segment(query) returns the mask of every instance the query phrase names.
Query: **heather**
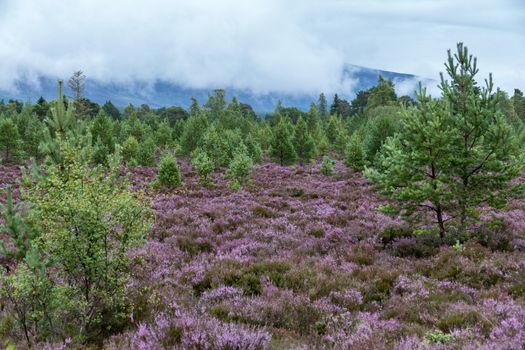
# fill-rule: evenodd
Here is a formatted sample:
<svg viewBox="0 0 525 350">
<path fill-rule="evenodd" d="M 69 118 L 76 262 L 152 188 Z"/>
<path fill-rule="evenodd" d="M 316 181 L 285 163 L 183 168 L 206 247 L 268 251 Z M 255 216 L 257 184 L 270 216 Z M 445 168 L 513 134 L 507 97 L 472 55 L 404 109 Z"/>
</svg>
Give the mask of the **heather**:
<svg viewBox="0 0 525 350">
<path fill-rule="evenodd" d="M 336 162 L 335 175 L 328 177 L 321 173 L 320 164 L 288 167 L 267 163 L 254 166 L 252 185 L 240 191 L 233 191 L 226 180 L 215 174 L 215 188 L 203 187 L 186 160 L 178 160 L 185 184 L 171 190 L 155 191 L 148 186 L 157 176 L 154 168 L 134 168 L 129 175 L 136 190 L 143 189 L 151 196 L 156 219 L 146 244 L 129 252 L 133 267 L 128 289 L 134 306 L 129 318 L 128 330 L 104 342 L 108 348 L 190 348 L 195 347 L 224 348 L 383 348 L 387 349 L 452 348 L 520 349 L 525 341 L 522 324 L 525 320 L 525 264 L 520 244 L 510 251 L 502 251 L 473 240 L 458 247 L 434 247 L 420 257 L 419 252 L 427 246 L 412 238 L 387 239 L 380 232 L 408 230 L 406 224 L 379 212 L 375 209 L 386 202 L 375 195 L 369 183 L 356 172 Z M 522 235 L 521 226 L 525 217 L 522 204 L 514 203 L 509 211 L 498 215 L 507 234 Z M 17 172 L 15 167 L 5 167 L 7 176 L 2 177 L 2 185 L 14 182 Z M 439 331 L 451 336 L 440 343 L 431 336 Z"/>
</svg>

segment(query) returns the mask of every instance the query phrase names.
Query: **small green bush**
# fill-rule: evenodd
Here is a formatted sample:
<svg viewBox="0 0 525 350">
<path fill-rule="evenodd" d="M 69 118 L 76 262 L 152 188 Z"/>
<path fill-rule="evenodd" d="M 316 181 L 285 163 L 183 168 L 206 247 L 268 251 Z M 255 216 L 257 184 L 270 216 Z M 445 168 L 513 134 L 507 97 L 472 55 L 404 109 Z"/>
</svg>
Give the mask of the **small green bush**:
<svg viewBox="0 0 525 350">
<path fill-rule="evenodd" d="M 236 153 L 233 158 L 229 165 L 225 176 L 231 180 L 231 186 L 240 189 L 241 186 L 246 184 L 250 178 L 251 172 L 253 165 L 253 161 L 244 149 Z"/>
<path fill-rule="evenodd" d="M 323 159 L 321 166 L 321 173 L 325 175 L 326 176 L 330 176 L 334 174 L 334 161 L 329 158 L 328 156 L 324 156 Z"/>
<path fill-rule="evenodd" d="M 139 149 L 139 145 L 137 139 L 133 136 L 129 136 L 124 142 L 122 146 L 122 152 L 123 160 L 127 163 L 131 163 L 134 161 L 136 161 Z"/>
<path fill-rule="evenodd" d="M 361 133 L 355 132 L 350 138 L 346 146 L 344 151 L 345 155 L 345 159 L 344 162 L 346 166 L 351 167 L 357 170 L 363 170 L 366 163 L 365 155 L 363 151 L 362 145 L 363 139 Z"/>
<path fill-rule="evenodd" d="M 440 330 L 435 330 L 437 331 L 430 331 L 425 334 L 425 340 L 426 340 L 431 344 L 445 344 L 450 342 L 454 340 L 454 338 L 452 335 L 444 333 Z"/>
<path fill-rule="evenodd" d="M 175 156 L 170 153 L 165 153 L 162 157 L 158 167 L 157 180 L 157 184 L 165 187 L 172 188 L 181 185 L 181 176 L 179 167 Z"/>
<path fill-rule="evenodd" d="M 211 185 L 212 183 L 210 178 L 210 174 L 214 171 L 215 166 L 212 160 L 208 156 L 202 149 L 198 148 L 192 153 L 191 162 L 193 167 L 197 173 L 199 179 L 199 183 L 203 185 Z"/>
</svg>

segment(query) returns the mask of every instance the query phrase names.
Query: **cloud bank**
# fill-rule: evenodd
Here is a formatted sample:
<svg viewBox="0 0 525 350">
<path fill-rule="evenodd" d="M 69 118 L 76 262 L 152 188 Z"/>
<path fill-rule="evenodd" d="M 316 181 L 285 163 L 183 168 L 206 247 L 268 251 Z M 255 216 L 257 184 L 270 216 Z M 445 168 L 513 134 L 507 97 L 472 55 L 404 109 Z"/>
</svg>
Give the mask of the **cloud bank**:
<svg viewBox="0 0 525 350">
<path fill-rule="evenodd" d="M 519 0 L 465 0 L 459 5 L 453 0 L 387 0 L 355 1 L 271 0 L 175 1 L 161 0 L 113 1 L 91 0 L 0 0 L 0 89 L 12 89 L 17 78 L 36 82 L 39 75 L 67 77 L 75 70 L 82 69 L 90 78 L 105 82 L 152 81 L 160 79 L 193 88 L 229 87 L 260 92 L 276 91 L 289 93 L 340 92 L 350 94 L 355 82 L 349 80 L 341 81 L 341 71 L 345 63 L 414 74 L 426 78 L 437 79 L 446 57 L 446 50 L 459 41 L 464 41 L 478 58 L 482 77 L 493 71 L 496 84 L 509 91 L 515 87 L 525 88 L 525 4 Z"/>
</svg>

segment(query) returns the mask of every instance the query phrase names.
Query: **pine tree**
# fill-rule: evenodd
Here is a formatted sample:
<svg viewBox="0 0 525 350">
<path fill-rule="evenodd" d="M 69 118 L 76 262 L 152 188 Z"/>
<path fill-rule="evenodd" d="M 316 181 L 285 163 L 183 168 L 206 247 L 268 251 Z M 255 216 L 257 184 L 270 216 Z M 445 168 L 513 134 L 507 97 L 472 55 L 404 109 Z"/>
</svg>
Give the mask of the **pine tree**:
<svg viewBox="0 0 525 350">
<path fill-rule="evenodd" d="M 226 177 L 231 180 L 230 186 L 235 189 L 239 189 L 249 181 L 253 164 L 252 160 L 248 154 L 246 147 L 241 143 L 228 166 Z"/>
<path fill-rule="evenodd" d="M 516 89 L 515 88 L 513 97 L 511 98 L 515 112 L 522 121 L 525 121 L 525 97 L 522 91 L 518 89 Z"/>
<path fill-rule="evenodd" d="M 72 91 L 73 92 L 75 101 L 79 101 L 83 96 L 84 88 L 85 90 L 86 77 L 81 70 L 79 70 L 74 72 L 68 81 L 68 85 L 69 87 Z"/>
<path fill-rule="evenodd" d="M 139 165 L 144 166 L 153 166 L 155 163 L 155 157 L 157 148 L 153 137 L 149 136 L 144 141 L 139 144 L 139 146 L 136 159 Z"/>
<path fill-rule="evenodd" d="M 203 150 L 214 163 L 214 169 L 217 169 L 222 166 L 227 166 L 231 160 L 231 155 L 235 146 L 230 146 L 226 138 L 226 134 L 224 131 L 221 135 L 218 131 L 213 123 L 206 131 L 202 137 L 199 143 L 199 147 Z"/>
<path fill-rule="evenodd" d="M 505 190 L 508 182 L 517 175 L 518 168 L 522 166 L 522 161 L 514 158 L 514 142 L 513 133 L 502 114 L 497 112 L 498 94 L 493 94 L 493 87 L 492 74 L 486 82 L 486 86 L 480 89 L 474 77 L 478 74 L 477 60 L 470 55 L 467 48 L 460 42 L 457 46 L 457 52 L 454 56 L 448 50 L 448 59 L 445 65 L 451 81 L 445 80 L 442 73 L 440 89 L 443 93 L 443 99 L 450 105 L 450 113 L 455 119 L 456 127 L 460 135 L 461 142 L 456 154 L 455 172 L 459 180 L 455 184 L 460 212 L 460 230 L 465 231 L 468 218 L 472 216 L 471 211 L 488 199 L 492 201 L 498 200 L 505 200 Z"/>
<path fill-rule="evenodd" d="M 114 148 L 114 141 L 113 124 L 112 119 L 108 116 L 104 110 L 100 110 L 93 122 L 90 129 L 94 143 L 98 142 L 99 139 L 105 147 L 108 152 L 113 152 Z"/>
<path fill-rule="evenodd" d="M 250 134 L 245 138 L 244 143 L 246 146 L 249 155 L 253 161 L 253 162 L 258 164 L 262 162 L 263 154 L 263 152 L 260 144 L 256 141 L 256 137 L 254 135 Z"/>
<path fill-rule="evenodd" d="M 33 112 L 38 116 L 40 120 L 43 120 L 48 114 L 50 107 L 48 102 L 41 96 L 33 107 Z"/>
<path fill-rule="evenodd" d="M 129 136 L 125 141 L 122 146 L 122 155 L 125 162 L 131 164 L 135 163 L 137 159 L 139 148 L 139 144 L 136 138 L 132 136 Z"/>
<path fill-rule="evenodd" d="M 12 242 L 15 248 L 14 250 L 8 247 L 3 240 L 0 240 L 0 254 L 1 254 L 8 258 L 14 258 L 18 260 L 22 260 L 30 248 L 30 241 L 34 238 L 35 234 L 26 224 L 19 212 L 23 209 L 21 205 L 15 205 L 13 198 L 13 190 L 11 186 L 7 186 L 7 193 L 6 204 L 4 205 L 0 203 L 0 215 L 3 223 L 0 224 L 0 234 L 7 234 L 8 239 Z"/>
<path fill-rule="evenodd" d="M 292 129 L 289 121 L 284 118 L 278 115 L 279 119 L 278 123 L 274 127 L 272 131 L 272 137 L 270 143 L 270 147 L 269 154 L 279 162 L 281 166 L 293 163 L 297 157 L 293 144 Z"/>
<path fill-rule="evenodd" d="M 121 119 L 121 115 L 120 111 L 114 106 L 114 104 L 109 100 L 105 102 L 105 103 L 102 107 L 102 111 L 103 109 L 106 113 L 108 115 L 114 120 L 119 120 Z"/>
<path fill-rule="evenodd" d="M 199 183 L 206 186 L 214 184 L 210 178 L 211 173 L 214 171 L 214 164 L 212 160 L 208 156 L 204 150 L 198 148 L 192 152 L 191 157 L 191 162 L 192 166 L 196 171 L 199 179 Z"/>
<path fill-rule="evenodd" d="M 172 136 L 173 131 L 166 120 L 163 120 L 158 126 L 158 127 L 155 133 L 155 138 L 157 146 L 161 148 L 164 148 L 168 146 L 172 143 L 173 139 L 173 134 Z"/>
<path fill-rule="evenodd" d="M 322 137 L 322 132 L 320 124 L 320 119 L 318 111 L 315 105 L 316 104 L 311 103 L 309 111 L 307 115 L 306 114 L 306 119 L 308 127 L 308 130 L 314 141 L 317 145 L 320 141 Z"/>
<path fill-rule="evenodd" d="M 334 164 L 335 162 L 325 155 L 323 158 L 320 169 L 321 173 L 326 176 L 332 176 L 334 173 Z"/>
<path fill-rule="evenodd" d="M 363 151 L 363 137 L 362 133 L 358 130 L 351 135 L 347 144 L 345 148 L 345 165 L 353 168 L 360 171 L 363 170 L 366 163 L 365 155 Z"/>
<path fill-rule="evenodd" d="M 521 188 L 508 184 L 523 169 L 524 161 L 518 155 L 514 134 L 501 113 L 496 110 L 498 94 L 492 94 L 492 78 L 487 79 L 485 88 L 478 87 L 475 78 L 478 71 L 476 61 L 461 43 L 457 46 L 458 52 L 453 56 L 449 50 L 446 66 L 451 82 L 445 80 L 442 74 L 442 101 L 433 101 L 422 91 L 418 97 L 420 107 L 406 109 L 401 130 L 396 136 L 388 139 L 379 155 L 376 169 L 367 169 L 366 174 L 380 185 L 391 197 L 395 198 L 408 214 L 414 213 L 418 207 L 429 210 L 433 214 L 441 237 L 445 237 L 445 216 L 455 219 L 460 233 L 466 233 L 470 219 L 474 219 L 479 208 L 482 204 L 498 208 L 505 203 L 509 196 Z"/>
<path fill-rule="evenodd" d="M 84 97 L 84 93 L 86 82 L 86 77 L 84 73 L 80 70 L 74 72 L 68 81 L 68 85 L 74 94 L 74 98 L 75 114 L 77 118 L 84 119 L 88 117 L 92 114 L 91 107 L 91 101 L 90 101 Z"/>
<path fill-rule="evenodd" d="M 47 123 L 49 129 L 56 134 L 59 138 L 63 136 L 67 131 L 72 129 L 75 125 L 74 114 L 74 107 L 72 104 L 68 104 L 67 107 L 65 106 L 64 97 L 62 93 L 62 81 L 58 81 L 59 89 L 58 99 L 51 108 L 51 117 L 46 118 L 45 122 Z"/>
<path fill-rule="evenodd" d="M 340 104 L 340 100 L 337 93 L 334 96 L 334 98 L 332 104 L 330 108 L 330 115 L 337 115 L 339 112 Z"/>
<path fill-rule="evenodd" d="M 157 175 L 157 181 L 159 185 L 171 188 L 181 185 L 181 176 L 179 167 L 175 156 L 168 152 L 167 152 L 162 155 L 158 168 Z"/>
<path fill-rule="evenodd" d="M 39 145 L 43 138 L 43 132 L 44 126 L 42 122 L 38 119 L 32 119 L 27 127 L 23 136 L 22 135 L 23 143 L 23 147 L 25 155 L 31 157 L 36 157 L 39 155 L 38 148 L 39 150 Z"/>
<path fill-rule="evenodd" d="M 377 160 L 376 169 L 366 169 L 365 174 L 380 185 L 386 193 L 396 200 L 400 208 L 404 209 L 407 216 L 411 216 L 419 209 L 425 209 L 431 212 L 438 227 L 442 239 L 445 234 L 445 215 L 449 213 L 453 201 L 451 181 L 453 151 L 457 138 L 452 119 L 445 109 L 444 103 L 430 100 L 422 90 L 418 97 L 420 109 L 413 108 L 406 110 L 402 131 L 396 138 L 388 138 Z"/>
<path fill-rule="evenodd" d="M 205 106 L 209 111 L 212 119 L 220 119 L 220 118 L 224 112 L 227 103 L 225 98 L 226 94 L 225 90 L 221 89 L 215 89 L 213 95 L 208 95 L 208 100 L 205 105 Z"/>
<path fill-rule="evenodd" d="M 199 144 L 202 137 L 206 131 L 208 125 L 208 121 L 205 113 L 199 111 L 196 116 L 191 116 L 187 119 L 185 123 L 183 132 L 180 139 L 180 144 L 185 155 L 189 155 Z"/>
<path fill-rule="evenodd" d="M 327 106 L 327 102 L 324 93 L 321 93 L 318 99 L 318 103 L 317 108 L 319 113 L 319 117 L 322 119 L 324 118 L 328 115 Z"/>
<path fill-rule="evenodd" d="M 130 103 L 125 107 L 123 111 L 123 115 L 124 119 L 130 118 L 133 113 L 136 112 L 135 107 Z"/>
<path fill-rule="evenodd" d="M 330 145 L 334 146 L 336 142 L 338 131 L 342 126 L 341 125 L 340 121 L 335 115 L 331 115 L 327 121 L 326 120 L 325 129 L 325 134 Z"/>
<path fill-rule="evenodd" d="M 21 147 L 21 141 L 19 133 L 16 125 L 11 118 L 0 117 L 0 150 L 2 153 L 2 157 L 4 162 L 10 162 L 17 158 L 19 154 Z"/>
<path fill-rule="evenodd" d="M 397 96 L 395 92 L 394 83 L 390 80 L 385 80 L 380 74 L 377 85 L 371 89 L 367 101 L 366 109 L 368 110 L 380 106 L 385 106 L 392 105 L 397 103 Z"/>
<path fill-rule="evenodd" d="M 190 116 L 196 117 L 200 111 L 200 106 L 196 98 L 192 97 L 191 98 L 190 115 Z"/>
<path fill-rule="evenodd" d="M 297 156 L 301 163 L 309 163 L 313 157 L 315 153 L 315 144 L 313 139 L 308 130 L 308 126 L 302 117 L 300 117 L 295 127 L 293 142 L 294 148 L 296 152 Z"/>
</svg>

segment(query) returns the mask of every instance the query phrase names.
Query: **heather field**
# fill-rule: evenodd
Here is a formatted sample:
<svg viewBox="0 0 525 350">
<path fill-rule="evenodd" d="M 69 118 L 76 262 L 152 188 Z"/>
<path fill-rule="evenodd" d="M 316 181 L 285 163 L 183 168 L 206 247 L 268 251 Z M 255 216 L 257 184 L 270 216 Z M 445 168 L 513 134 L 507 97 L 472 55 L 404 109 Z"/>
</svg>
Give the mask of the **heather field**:
<svg viewBox="0 0 525 350">
<path fill-rule="evenodd" d="M 232 191 L 219 174 L 214 174 L 215 187 L 207 188 L 198 184 L 195 173 L 184 159 L 179 161 L 184 184 L 172 190 L 153 190 L 150 185 L 156 174 L 156 168 L 136 167 L 129 174 L 135 191 L 143 191 L 155 212 L 154 224 L 145 245 L 129 252 L 132 259 L 132 277 L 127 288 L 134 306 L 127 330 L 106 340 L 99 345 L 111 349 L 457 349 L 522 349 L 525 345 L 525 261 L 520 240 L 525 224 L 525 214 L 520 203 L 513 203 L 513 209 L 498 215 L 500 235 L 492 235 L 490 242 L 481 236 L 464 244 L 443 246 L 431 237 L 411 236 L 405 223 L 380 213 L 376 208 L 385 203 L 359 174 L 337 162 L 334 176 L 329 177 L 320 173 L 319 164 L 285 167 L 266 162 L 253 168 L 251 184 L 241 191 Z M 20 173 L 15 166 L 1 166 L 0 171 L 0 188 L 16 181 Z"/>
</svg>

